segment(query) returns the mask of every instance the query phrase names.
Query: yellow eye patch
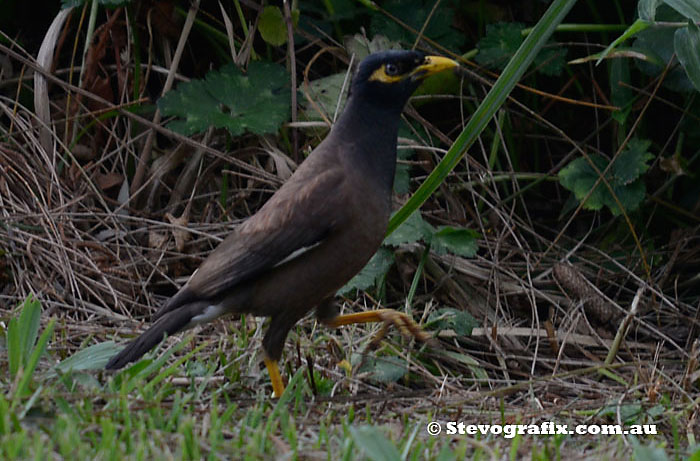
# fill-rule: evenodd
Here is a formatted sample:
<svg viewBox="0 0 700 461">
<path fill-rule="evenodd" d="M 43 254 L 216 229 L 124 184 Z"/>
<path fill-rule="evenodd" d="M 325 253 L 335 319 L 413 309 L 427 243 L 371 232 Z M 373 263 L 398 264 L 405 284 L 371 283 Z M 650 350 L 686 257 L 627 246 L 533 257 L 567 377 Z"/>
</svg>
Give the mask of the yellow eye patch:
<svg viewBox="0 0 700 461">
<path fill-rule="evenodd" d="M 384 83 L 394 83 L 400 81 L 405 77 L 402 75 L 388 75 L 386 72 L 386 65 L 382 65 L 382 66 L 374 71 L 370 76 L 368 80 L 371 81 L 376 81 Z"/>
</svg>

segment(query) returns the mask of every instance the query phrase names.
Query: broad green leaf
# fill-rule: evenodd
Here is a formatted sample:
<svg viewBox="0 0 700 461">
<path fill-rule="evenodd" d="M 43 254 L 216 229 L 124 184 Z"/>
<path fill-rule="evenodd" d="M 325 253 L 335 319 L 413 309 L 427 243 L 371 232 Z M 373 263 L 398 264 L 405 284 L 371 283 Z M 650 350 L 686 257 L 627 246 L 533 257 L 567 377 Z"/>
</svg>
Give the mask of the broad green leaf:
<svg viewBox="0 0 700 461">
<path fill-rule="evenodd" d="M 368 374 L 368 378 L 373 381 L 379 383 L 392 383 L 397 381 L 408 372 L 407 363 L 403 360 L 396 357 L 388 356 L 379 357 L 373 356 L 369 356 L 362 358 L 357 355 L 353 358 L 353 363 L 357 356 L 357 361 L 362 360 L 362 365 L 358 371 L 363 374 Z"/>
<path fill-rule="evenodd" d="M 599 415 L 601 417 L 620 418 L 624 424 L 638 424 L 641 422 L 639 418 L 644 416 L 644 408 L 639 403 L 628 403 L 630 404 L 614 405 L 608 405 L 600 410 Z"/>
<path fill-rule="evenodd" d="M 402 244 L 413 243 L 422 240 L 429 240 L 431 237 L 434 231 L 431 225 L 422 219 L 421 212 L 417 210 L 394 232 L 386 238 L 383 243 L 386 245 L 397 246 Z"/>
<path fill-rule="evenodd" d="M 639 0 L 637 6 L 637 10 L 639 18 L 646 21 L 654 21 L 657 7 L 664 1 L 662 0 Z"/>
<path fill-rule="evenodd" d="M 393 263 L 394 259 L 393 252 L 387 248 L 381 247 L 364 268 L 356 275 L 344 286 L 338 292 L 338 294 L 344 294 L 356 289 L 364 290 L 374 285 L 379 279 L 385 275 Z"/>
<path fill-rule="evenodd" d="M 394 178 L 393 187 L 395 194 L 402 195 L 408 193 L 410 189 L 410 166 L 405 164 L 397 164 Z"/>
<path fill-rule="evenodd" d="M 615 196 L 626 211 L 632 211 L 638 208 L 645 195 L 645 187 L 640 177 L 648 168 L 648 163 L 654 156 L 646 151 L 650 144 L 648 141 L 633 139 L 618 157 L 606 175 L 606 179 L 612 190 L 613 194 L 601 180 L 584 204 L 584 208 L 591 210 L 599 210 L 606 205 L 615 216 L 623 213 L 613 195 Z M 598 174 L 586 158 L 577 158 L 559 172 L 559 180 L 561 185 L 572 192 L 578 201 L 584 200 L 598 180 Z M 610 162 L 606 158 L 598 154 L 593 154 L 588 157 L 600 172 L 604 171 Z"/>
<path fill-rule="evenodd" d="M 665 3 L 684 16 L 694 22 L 700 22 L 700 3 L 696 0 L 664 0 L 664 4 Z"/>
<path fill-rule="evenodd" d="M 390 50 L 399 50 L 403 48 L 399 42 L 389 40 L 387 37 L 381 34 L 375 34 L 371 40 L 361 34 L 356 34 L 345 39 L 345 45 L 349 55 L 354 55 L 355 62 L 358 63 L 370 54 L 381 51 Z"/>
<path fill-rule="evenodd" d="M 648 152 L 651 142 L 637 138 L 632 138 L 624 149 L 617 158 L 614 163 L 612 169 L 613 176 L 617 184 L 626 185 L 638 179 L 642 173 L 646 172 L 649 167 L 648 162 L 653 159 L 653 155 Z"/>
<path fill-rule="evenodd" d="M 636 210 L 644 199 L 646 193 L 646 189 L 643 181 L 639 179 L 627 185 L 615 185 L 613 188 L 615 194 L 625 211 L 632 211 Z M 604 195 L 605 204 L 616 217 L 623 213 L 615 200 L 611 197 L 613 196 L 608 193 Z"/>
<path fill-rule="evenodd" d="M 525 38 L 521 31 L 526 27 L 520 23 L 500 23 L 487 25 L 485 36 L 480 40 L 477 46 L 479 51 L 475 58 L 478 63 L 493 69 L 502 70 L 521 45 Z M 545 75 L 552 76 L 560 75 L 565 65 L 566 48 L 559 46 L 553 48 L 543 48 L 535 58 L 533 64 L 537 71 Z"/>
<path fill-rule="evenodd" d="M 478 326 L 478 322 L 472 315 L 465 311 L 458 310 L 453 308 L 441 308 L 431 313 L 426 324 L 431 328 L 439 331 L 451 329 L 459 336 L 470 336 L 473 329 Z"/>
<path fill-rule="evenodd" d="M 204 80 L 195 80 L 181 84 L 158 101 L 158 105 L 164 115 L 181 117 L 167 124 L 172 130 L 187 135 L 204 131 L 210 127 L 225 128 L 235 137 L 246 131 L 260 134 L 276 132 L 289 117 L 290 112 L 289 101 L 288 74 L 284 68 L 276 64 L 268 62 L 252 62 L 245 75 L 231 63 L 220 70 L 209 72 Z"/>
<path fill-rule="evenodd" d="M 481 65 L 496 69 L 502 70 L 507 64 L 509 60 L 515 53 L 524 40 L 521 31 L 525 26 L 521 23 L 514 22 L 512 23 L 506 23 L 488 24 L 486 27 L 486 33 L 480 40 L 477 45 L 479 52 L 474 59 Z"/>
<path fill-rule="evenodd" d="M 647 445 L 643 445 L 638 442 L 636 438 L 631 437 L 633 448 L 632 456 L 630 458 L 636 461 L 669 461 L 669 458 L 662 446 L 654 446 L 652 441 Z M 697 458 L 690 457 L 690 459 L 696 460 Z"/>
<path fill-rule="evenodd" d="M 317 79 L 309 82 L 308 89 L 309 97 L 315 102 L 312 105 L 305 96 L 300 100 L 303 112 L 307 120 L 324 120 L 317 110 L 321 110 L 329 120 L 333 120 L 334 116 L 342 111 L 346 100 L 350 83 L 350 78 L 346 72 L 342 72 Z M 299 88 L 300 92 L 307 91 L 303 84 Z M 343 92 L 341 97 L 341 89 Z"/>
<path fill-rule="evenodd" d="M 103 370 L 108 360 L 124 348 L 111 341 L 107 341 L 101 343 L 95 344 L 79 351 L 57 364 L 54 369 L 59 372 L 64 374 L 72 371 L 95 370 Z M 49 374 L 50 376 L 56 373 L 52 370 Z"/>
<path fill-rule="evenodd" d="M 369 426 L 357 427 L 349 426 L 350 433 L 354 442 L 358 449 L 362 451 L 371 461 L 399 461 L 401 457 L 399 452 L 395 445 L 390 441 L 379 431 L 375 427 Z"/>
<path fill-rule="evenodd" d="M 266 6 L 260 15 L 258 25 L 258 29 L 264 41 L 273 46 L 280 46 L 287 42 L 287 27 L 282 12 L 278 6 Z"/>
<path fill-rule="evenodd" d="M 547 48 L 544 48 L 536 57 L 534 61 L 533 66 L 539 73 L 548 76 L 560 76 L 562 73 L 566 64 L 567 48 L 558 45 Z"/>
<path fill-rule="evenodd" d="M 696 90 L 700 91 L 700 28 L 695 24 L 692 23 L 685 27 L 678 29 L 674 35 L 674 45 L 676 54 L 688 77 L 695 87 Z"/>
<path fill-rule="evenodd" d="M 458 50 L 464 42 L 465 36 L 452 27 L 454 13 L 448 2 L 443 2 L 433 11 L 436 2 L 428 0 L 393 0 L 382 3 L 382 7 L 400 21 L 417 31 L 422 30 L 426 20 L 430 15 L 430 20 L 423 31 L 423 36 L 435 41 L 446 48 L 454 50 Z M 385 36 L 394 41 L 401 42 L 404 48 L 411 47 L 417 38 L 414 32 L 409 31 L 392 18 L 380 13 L 372 13 L 370 29 L 373 36 L 380 34 Z"/>
<path fill-rule="evenodd" d="M 460 256 L 467 257 L 471 257 L 475 256 L 478 249 L 477 238 L 481 236 L 478 232 L 464 228 L 456 228 L 448 226 L 444 226 L 434 233 L 430 241 L 431 249 L 440 254 L 447 252 Z"/>
<path fill-rule="evenodd" d="M 559 180 L 561 185 L 572 192 L 579 201 L 583 200 L 597 181 L 598 175 L 585 158 L 577 158 L 559 172 Z M 602 190 L 599 186 L 589 197 L 583 206 L 590 210 L 600 210 L 604 204 L 603 194 Z M 588 157 L 595 164 L 599 171 L 603 171 L 609 162 L 602 155 L 593 154 Z"/>
<path fill-rule="evenodd" d="M 653 27 L 640 32 L 633 43 L 633 48 L 646 56 L 655 57 L 651 59 L 637 59 L 635 62 L 638 68 L 645 74 L 652 77 L 657 77 L 666 71 L 663 86 L 677 92 L 694 91 L 695 87 L 682 66 L 677 66 L 673 60 L 677 52 L 675 44 L 675 34 L 677 29 L 670 27 Z M 657 10 L 657 21 L 684 21 L 682 16 L 667 6 L 661 5 Z M 671 63 L 670 69 L 665 71 L 669 63 Z"/>
</svg>

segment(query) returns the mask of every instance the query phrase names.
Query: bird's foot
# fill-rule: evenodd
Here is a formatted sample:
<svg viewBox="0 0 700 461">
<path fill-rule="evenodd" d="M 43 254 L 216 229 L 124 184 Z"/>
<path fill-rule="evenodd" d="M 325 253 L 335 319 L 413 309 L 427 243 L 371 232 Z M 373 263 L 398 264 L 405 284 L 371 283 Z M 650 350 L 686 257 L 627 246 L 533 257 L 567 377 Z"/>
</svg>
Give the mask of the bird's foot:
<svg viewBox="0 0 700 461">
<path fill-rule="evenodd" d="M 326 322 L 331 327 L 338 327 L 351 324 L 359 323 L 382 322 L 383 326 L 371 342 L 374 345 L 378 344 L 385 335 L 390 325 L 394 325 L 404 336 L 415 338 L 422 342 L 426 342 L 432 337 L 427 333 L 407 314 L 391 309 L 382 309 L 378 310 L 349 314 L 338 316 Z"/>
</svg>

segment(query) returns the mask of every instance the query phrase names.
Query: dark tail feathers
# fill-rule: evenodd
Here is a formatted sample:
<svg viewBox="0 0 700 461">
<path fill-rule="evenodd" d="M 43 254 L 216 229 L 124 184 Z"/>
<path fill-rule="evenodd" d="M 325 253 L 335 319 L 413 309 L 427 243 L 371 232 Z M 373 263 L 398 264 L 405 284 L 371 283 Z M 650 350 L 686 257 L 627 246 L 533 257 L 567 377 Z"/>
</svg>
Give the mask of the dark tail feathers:
<svg viewBox="0 0 700 461">
<path fill-rule="evenodd" d="M 183 329 L 189 323 L 192 318 L 200 313 L 204 307 L 199 303 L 184 306 L 161 317 L 150 328 L 129 344 L 118 354 L 111 358 L 105 367 L 107 370 L 119 369 L 129 363 L 137 360 L 161 341 L 165 335 L 169 336 Z"/>
</svg>

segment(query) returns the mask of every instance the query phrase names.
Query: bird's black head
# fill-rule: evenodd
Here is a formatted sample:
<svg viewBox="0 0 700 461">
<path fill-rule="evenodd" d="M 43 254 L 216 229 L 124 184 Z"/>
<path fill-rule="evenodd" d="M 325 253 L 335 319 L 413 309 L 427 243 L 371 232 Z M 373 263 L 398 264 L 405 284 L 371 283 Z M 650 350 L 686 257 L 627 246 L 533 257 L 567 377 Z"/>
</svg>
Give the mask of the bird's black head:
<svg viewBox="0 0 700 461">
<path fill-rule="evenodd" d="M 400 112 L 408 99 L 420 84 L 423 79 L 430 75 L 458 65 L 455 61 L 446 58 L 435 56 L 430 56 L 418 51 L 393 50 L 375 53 L 368 56 L 361 62 L 353 79 L 350 94 L 353 98 L 362 98 L 369 102 L 392 111 Z"/>
</svg>

